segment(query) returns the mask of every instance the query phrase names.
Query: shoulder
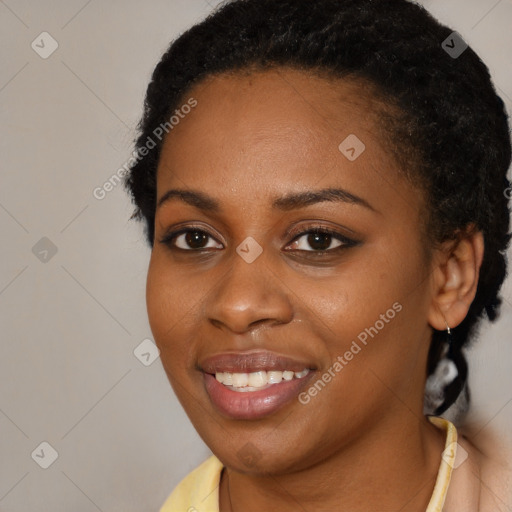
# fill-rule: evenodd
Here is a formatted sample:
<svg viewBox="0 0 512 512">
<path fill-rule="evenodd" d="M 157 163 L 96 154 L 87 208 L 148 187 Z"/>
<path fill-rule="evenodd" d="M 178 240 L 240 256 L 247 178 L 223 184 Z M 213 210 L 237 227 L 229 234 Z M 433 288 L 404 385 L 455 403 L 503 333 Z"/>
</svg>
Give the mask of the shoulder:
<svg viewBox="0 0 512 512">
<path fill-rule="evenodd" d="M 460 434 L 458 440 L 458 451 L 462 453 L 453 469 L 445 510 L 449 512 L 461 510 L 484 512 L 502 512 L 509 511 L 512 504 L 512 468 L 506 459 L 481 450 L 481 446 L 476 444 Z"/>
<path fill-rule="evenodd" d="M 488 447 L 480 446 L 481 445 L 469 439 L 462 438 L 466 449 L 471 449 L 479 469 L 478 475 L 480 487 L 480 512 L 508 512 L 512 506 L 512 467 L 510 464 L 510 458 L 511 452 L 504 444 L 500 447 L 497 446 L 499 440 L 495 439 L 496 446 L 500 451 L 484 449 Z"/>
<path fill-rule="evenodd" d="M 178 485 L 167 499 L 160 510 L 160 512 L 193 512 L 197 511 L 206 512 L 219 512 L 219 488 L 220 478 L 223 466 L 219 459 L 214 456 L 212 456 L 205 461 L 186 476 Z"/>
</svg>

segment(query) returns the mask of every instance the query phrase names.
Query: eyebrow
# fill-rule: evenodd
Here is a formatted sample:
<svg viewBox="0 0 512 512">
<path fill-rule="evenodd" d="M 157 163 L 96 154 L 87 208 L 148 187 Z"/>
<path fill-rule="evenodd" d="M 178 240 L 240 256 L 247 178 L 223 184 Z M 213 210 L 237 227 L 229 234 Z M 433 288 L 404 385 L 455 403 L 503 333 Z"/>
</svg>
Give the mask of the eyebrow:
<svg viewBox="0 0 512 512">
<path fill-rule="evenodd" d="M 290 193 L 280 197 L 274 198 L 272 202 L 272 208 L 282 211 L 287 211 L 295 209 L 302 208 L 321 202 L 341 202 L 359 205 L 375 212 L 377 212 L 366 200 L 343 189 L 339 188 L 326 188 L 318 190 L 295 193 Z M 215 213 L 220 213 L 222 209 L 218 200 L 202 192 L 194 190 L 170 189 L 158 200 L 157 209 L 167 202 L 173 199 L 177 199 L 204 211 Z"/>
</svg>

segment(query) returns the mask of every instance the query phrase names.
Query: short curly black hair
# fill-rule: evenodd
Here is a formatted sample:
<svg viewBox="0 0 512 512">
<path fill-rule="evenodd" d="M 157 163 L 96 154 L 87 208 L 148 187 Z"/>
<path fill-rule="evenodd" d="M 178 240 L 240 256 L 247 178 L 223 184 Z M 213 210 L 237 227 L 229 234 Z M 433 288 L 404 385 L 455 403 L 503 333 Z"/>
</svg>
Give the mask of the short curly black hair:
<svg viewBox="0 0 512 512">
<path fill-rule="evenodd" d="M 507 171 L 511 160 L 511 146 L 508 119 L 503 102 L 494 89 L 487 67 L 469 46 L 458 56 L 446 50 L 455 46 L 453 30 L 441 24 L 421 6 L 405 0 L 232 0 L 225 2 L 207 18 L 187 31 L 172 43 L 154 70 L 147 92 L 136 145 L 137 156 L 124 182 L 136 206 L 133 218 L 144 219 L 147 242 L 153 247 L 156 200 L 156 171 L 164 137 L 154 140 L 155 128 L 165 125 L 193 85 L 217 74 L 286 67 L 344 79 L 364 80 L 393 110 L 380 113 L 382 132 L 390 134 L 390 148 L 403 171 L 422 184 L 428 206 L 430 244 L 455 239 L 471 225 L 484 234 L 485 250 L 476 296 L 464 321 L 452 330 L 454 359 L 459 367 L 459 374 L 435 412 L 441 414 L 455 401 L 466 384 L 467 368 L 462 349 L 476 333 L 476 327 L 485 312 L 490 321 L 497 317 L 501 300 L 498 294 L 506 275 L 507 264 L 505 255 L 510 239 Z M 426 372 L 432 374 L 442 354 L 444 332 L 434 330 Z M 157 146 L 147 152 L 148 139 L 152 139 Z M 458 49 L 465 43 L 456 38 Z"/>
</svg>

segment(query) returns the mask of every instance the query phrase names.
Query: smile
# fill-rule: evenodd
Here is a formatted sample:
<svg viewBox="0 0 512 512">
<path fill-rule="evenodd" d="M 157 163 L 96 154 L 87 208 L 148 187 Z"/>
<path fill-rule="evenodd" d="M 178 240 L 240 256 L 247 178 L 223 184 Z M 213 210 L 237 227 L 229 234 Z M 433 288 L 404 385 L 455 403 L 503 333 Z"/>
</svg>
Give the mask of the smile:
<svg viewBox="0 0 512 512">
<path fill-rule="evenodd" d="M 315 368 L 305 361 L 301 361 L 267 351 L 225 353 L 210 357 L 200 362 L 199 367 L 203 374 L 205 389 L 214 408 L 222 415 L 231 419 L 255 420 L 270 416 L 282 408 L 293 403 L 297 403 L 296 398 L 315 374 Z"/>
<path fill-rule="evenodd" d="M 266 388 L 272 385 L 278 384 L 283 381 L 290 381 L 294 379 L 300 379 L 305 377 L 311 371 L 306 368 L 299 372 L 294 372 L 290 370 L 278 371 L 261 371 L 249 373 L 216 372 L 215 376 L 216 380 L 231 390 L 238 392 L 250 392 Z"/>
</svg>

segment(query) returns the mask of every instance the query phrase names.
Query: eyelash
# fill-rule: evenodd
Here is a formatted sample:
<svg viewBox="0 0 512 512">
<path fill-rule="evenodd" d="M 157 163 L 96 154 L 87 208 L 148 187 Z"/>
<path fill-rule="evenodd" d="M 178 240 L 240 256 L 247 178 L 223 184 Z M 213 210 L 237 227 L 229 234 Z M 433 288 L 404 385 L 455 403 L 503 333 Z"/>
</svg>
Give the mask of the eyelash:
<svg viewBox="0 0 512 512">
<path fill-rule="evenodd" d="M 332 249 L 322 250 L 314 250 L 295 249 L 294 251 L 305 253 L 311 253 L 315 255 L 321 255 L 332 254 L 351 247 L 357 246 L 360 242 L 349 238 L 327 227 L 315 225 L 303 227 L 301 231 L 295 234 L 287 233 L 287 236 L 293 236 L 292 240 L 288 245 L 292 243 L 306 235 L 315 234 L 330 235 L 342 244 Z M 210 238 L 215 239 L 212 235 L 202 228 L 191 225 L 176 231 L 170 233 L 160 240 L 161 243 L 167 246 L 170 250 L 194 253 L 202 253 L 213 250 L 208 248 L 192 249 L 183 249 L 175 246 L 174 243 L 178 236 L 192 232 L 203 234 Z"/>
</svg>

